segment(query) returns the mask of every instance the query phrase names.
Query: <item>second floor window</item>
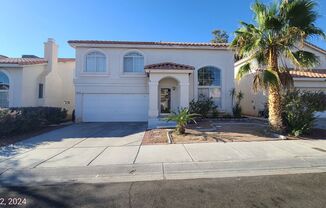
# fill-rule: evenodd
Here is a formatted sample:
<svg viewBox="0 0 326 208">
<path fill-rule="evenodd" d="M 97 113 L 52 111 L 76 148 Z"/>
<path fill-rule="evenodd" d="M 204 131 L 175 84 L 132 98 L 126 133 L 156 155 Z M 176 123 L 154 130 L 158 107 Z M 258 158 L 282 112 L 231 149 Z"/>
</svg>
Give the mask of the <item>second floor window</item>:
<svg viewBox="0 0 326 208">
<path fill-rule="evenodd" d="M 139 73 L 144 72 L 144 59 L 143 55 L 137 52 L 133 52 L 126 54 L 124 57 L 123 64 L 123 68 L 124 72 L 134 72 Z"/>
<path fill-rule="evenodd" d="M 104 54 L 100 52 L 92 52 L 88 54 L 87 53 L 86 59 L 86 63 L 85 72 L 105 72 L 106 70 L 106 58 Z"/>
</svg>

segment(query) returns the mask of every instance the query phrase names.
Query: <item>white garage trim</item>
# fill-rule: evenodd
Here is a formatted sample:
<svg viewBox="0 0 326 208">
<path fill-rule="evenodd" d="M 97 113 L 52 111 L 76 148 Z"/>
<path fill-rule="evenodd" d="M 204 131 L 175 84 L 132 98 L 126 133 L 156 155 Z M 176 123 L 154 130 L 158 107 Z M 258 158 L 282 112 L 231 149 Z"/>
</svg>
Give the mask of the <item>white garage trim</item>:
<svg viewBox="0 0 326 208">
<path fill-rule="evenodd" d="M 82 120 L 85 122 L 124 122 L 141 121 L 143 122 L 148 120 L 148 94 L 83 94 L 82 103 Z"/>
</svg>

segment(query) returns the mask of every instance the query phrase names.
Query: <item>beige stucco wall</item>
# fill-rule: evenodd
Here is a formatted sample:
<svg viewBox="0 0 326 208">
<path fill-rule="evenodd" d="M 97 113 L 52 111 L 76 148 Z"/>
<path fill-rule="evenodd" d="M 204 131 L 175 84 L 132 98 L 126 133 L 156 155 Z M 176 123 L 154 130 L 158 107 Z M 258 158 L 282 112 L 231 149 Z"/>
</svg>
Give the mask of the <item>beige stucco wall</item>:
<svg viewBox="0 0 326 208">
<path fill-rule="evenodd" d="M 253 116 L 257 116 L 259 111 L 264 109 L 264 106 L 267 101 L 266 92 L 265 92 L 261 90 L 257 92 L 253 92 L 252 85 L 253 75 L 249 74 L 239 81 L 235 79 L 236 85 L 236 89 L 237 91 L 241 90 L 244 94 L 244 98 L 241 102 L 242 109 L 244 114 Z M 303 79 L 295 79 L 294 82 L 294 87 L 301 90 L 310 91 L 322 91 L 326 92 L 326 81 L 321 79 L 317 80 L 309 79 L 311 80 Z"/>
<path fill-rule="evenodd" d="M 71 114 L 74 108 L 75 104 L 75 91 L 73 81 L 74 78 L 75 62 L 59 62 L 58 65 L 58 73 L 60 77 L 62 85 L 62 93 L 61 102 L 60 106 L 68 110 L 68 113 Z"/>
<path fill-rule="evenodd" d="M 67 62 L 65 63 L 58 63 L 56 68 L 54 68 L 55 72 L 58 76 L 49 76 L 51 73 L 46 73 L 46 64 L 32 65 L 28 65 L 16 67 L 0 67 L 0 71 L 4 72 L 9 78 L 10 85 L 9 92 L 9 107 L 27 107 L 46 106 L 59 107 L 66 108 L 71 113 L 74 108 L 74 88 L 73 84 L 74 62 Z M 46 87 L 50 90 L 44 92 L 44 97 L 46 98 L 40 99 L 38 97 L 38 84 L 43 83 L 45 89 Z M 47 76 L 51 78 L 55 86 L 47 86 L 46 79 Z M 53 98 L 53 92 L 58 90 L 60 91 L 61 96 Z M 49 99 L 49 102 L 43 102 L 47 97 L 53 99 Z"/>
<path fill-rule="evenodd" d="M 39 104 L 38 93 L 38 86 L 39 82 L 38 78 L 42 73 L 45 69 L 45 65 L 43 64 L 41 65 L 34 65 L 24 66 L 22 69 L 23 76 L 22 79 L 22 106 L 26 107 L 43 106 Z"/>
<path fill-rule="evenodd" d="M 266 93 L 262 91 L 254 92 L 253 87 L 252 89 L 253 76 L 254 75 L 250 74 L 245 76 L 240 80 L 235 80 L 235 87 L 237 92 L 241 91 L 243 94 L 243 98 L 241 102 L 242 112 L 246 115 L 257 116 L 259 111 L 264 109 L 264 106 L 266 102 L 266 97 L 265 95 Z"/>
<path fill-rule="evenodd" d="M 233 78 L 234 76 L 234 68 L 233 51 L 224 49 L 219 50 L 217 49 L 171 48 L 138 48 L 140 47 L 120 48 L 116 46 L 113 48 L 104 47 L 100 48 L 96 48 L 76 47 L 76 76 L 74 80 L 76 92 L 76 95 L 88 93 L 142 93 L 149 94 L 148 84 L 149 80 L 145 73 L 136 75 L 123 73 L 123 57 L 127 52 L 136 51 L 142 53 L 144 56 L 144 65 L 166 62 L 172 62 L 194 66 L 196 71 L 189 77 L 189 101 L 197 97 L 197 72 L 201 67 L 208 66 L 213 66 L 218 68 L 221 70 L 222 104 L 222 111 L 232 112 L 231 98 L 229 92 L 234 86 Z M 99 74 L 92 74 L 83 72 L 85 65 L 85 56 L 91 51 L 99 51 L 105 54 L 107 59 L 107 73 Z"/>
</svg>

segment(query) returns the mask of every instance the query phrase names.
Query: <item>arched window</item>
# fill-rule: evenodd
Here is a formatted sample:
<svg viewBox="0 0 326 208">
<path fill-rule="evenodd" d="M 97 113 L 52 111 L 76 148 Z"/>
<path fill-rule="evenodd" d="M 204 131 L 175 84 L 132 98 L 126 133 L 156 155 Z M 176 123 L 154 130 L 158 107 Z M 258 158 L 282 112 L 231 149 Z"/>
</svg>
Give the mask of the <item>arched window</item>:
<svg viewBox="0 0 326 208">
<path fill-rule="evenodd" d="M 221 70 L 215 67 L 208 66 L 206 67 L 200 68 L 198 71 L 198 99 L 207 98 L 212 98 L 215 104 L 219 107 L 221 107 Z"/>
<path fill-rule="evenodd" d="M 9 79 L 7 75 L 5 73 L 1 72 L 0 73 L 0 108 L 5 108 L 9 107 Z"/>
<path fill-rule="evenodd" d="M 106 70 L 106 58 L 104 54 L 100 52 L 91 52 L 86 55 L 86 63 L 85 72 L 105 72 Z"/>
<path fill-rule="evenodd" d="M 124 72 L 144 72 L 144 59 L 143 55 L 137 52 L 130 52 L 125 55 L 123 59 L 123 68 Z"/>
</svg>

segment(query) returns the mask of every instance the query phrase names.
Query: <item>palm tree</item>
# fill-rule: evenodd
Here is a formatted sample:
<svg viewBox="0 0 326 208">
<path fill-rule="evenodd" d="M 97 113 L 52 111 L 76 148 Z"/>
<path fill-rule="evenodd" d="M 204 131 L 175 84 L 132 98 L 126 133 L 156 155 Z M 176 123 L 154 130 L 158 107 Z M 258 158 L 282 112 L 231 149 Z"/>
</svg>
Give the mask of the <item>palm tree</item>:
<svg viewBox="0 0 326 208">
<path fill-rule="evenodd" d="M 179 134 L 185 134 L 186 125 L 191 121 L 192 121 L 195 123 L 196 123 L 195 118 L 199 116 L 199 114 L 196 114 L 190 113 L 188 108 L 182 108 L 177 111 L 179 112 L 174 112 L 165 119 L 167 121 L 174 121 L 177 123 L 175 131 Z"/>
<path fill-rule="evenodd" d="M 281 101 L 281 90 L 293 87 L 293 80 L 286 65 L 283 59 L 285 58 L 291 61 L 296 68 L 307 69 L 318 64 L 319 60 L 313 53 L 303 50 L 304 41 L 308 38 L 315 37 L 326 37 L 324 32 L 319 28 L 314 25 L 318 16 L 316 9 L 317 4 L 312 0 L 284 0 L 280 2 L 275 2 L 267 5 L 257 1 L 252 6 L 252 10 L 254 14 L 254 23 L 252 24 L 241 22 L 241 26 L 235 33 L 236 36 L 231 45 L 235 50 L 238 56 L 248 59 L 248 62 L 240 68 L 237 75 L 237 79 L 241 79 L 245 74 L 254 73 L 253 86 L 255 92 L 260 88 L 268 91 L 269 119 L 270 126 L 277 131 L 283 131 L 283 124 L 281 114 L 282 110 Z"/>
</svg>

